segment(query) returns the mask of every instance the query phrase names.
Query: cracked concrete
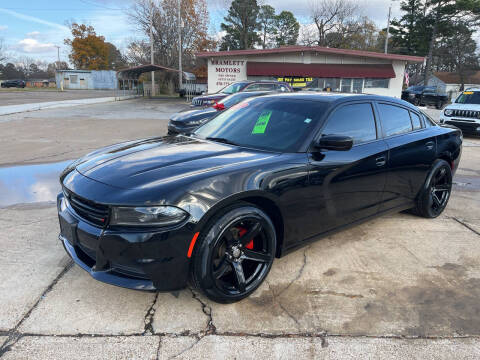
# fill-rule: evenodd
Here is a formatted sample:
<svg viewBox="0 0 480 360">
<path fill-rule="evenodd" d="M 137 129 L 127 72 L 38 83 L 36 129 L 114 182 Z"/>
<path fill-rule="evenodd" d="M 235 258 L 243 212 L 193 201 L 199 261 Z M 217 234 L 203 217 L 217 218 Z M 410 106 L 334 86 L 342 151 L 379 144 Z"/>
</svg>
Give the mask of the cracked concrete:
<svg viewBox="0 0 480 360">
<path fill-rule="evenodd" d="M 429 359 L 478 358 L 480 354 L 480 250 L 478 246 L 480 223 L 480 190 L 472 186 L 480 176 L 480 139 L 467 138 L 458 175 L 460 180 L 470 179 L 470 185 L 456 184 L 448 207 L 442 216 L 431 221 L 406 214 L 396 214 L 378 219 L 315 242 L 281 259 L 276 259 L 266 282 L 251 296 L 238 303 L 227 305 L 214 303 L 192 288 L 170 293 L 146 293 L 123 289 L 97 282 L 77 266 L 69 267 L 70 262 L 57 239 L 58 225 L 55 207 L 50 204 L 15 205 L 0 211 L 0 357 L 8 359 L 99 358 L 185 359 L 194 358 L 244 359 L 335 358 L 408 358 Z M 0 150 L 8 149 L 9 143 L 4 143 L 2 130 L 8 129 L 10 136 L 21 132 L 22 151 L 0 151 L 0 162 L 30 162 L 45 159 L 62 160 L 91 146 L 98 147 L 101 138 L 90 139 L 91 132 L 82 126 L 99 125 L 104 136 L 111 131 L 107 143 L 129 138 L 132 129 L 153 136 L 152 129 L 165 129 L 165 115 L 173 106 L 139 101 L 139 107 L 146 110 L 141 123 L 128 121 L 124 104 L 91 106 L 86 113 L 97 111 L 98 116 L 85 121 L 81 107 L 72 110 L 73 117 L 67 120 L 57 111 L 42 111 L 14 118 L 0 125 Z M 67 151 L 57 151 L 62 145 L 48 129 L 54 128 L 58 132 L 79 124 L 77 137 L 67 131 L 62 141 L 69 144 Z M 32 136 L 44 137 L 38 141 L 21 131 L 26 125 L 32 126 Z M 120 120 L 114 120 L 116 110 Z"/>
</svg>

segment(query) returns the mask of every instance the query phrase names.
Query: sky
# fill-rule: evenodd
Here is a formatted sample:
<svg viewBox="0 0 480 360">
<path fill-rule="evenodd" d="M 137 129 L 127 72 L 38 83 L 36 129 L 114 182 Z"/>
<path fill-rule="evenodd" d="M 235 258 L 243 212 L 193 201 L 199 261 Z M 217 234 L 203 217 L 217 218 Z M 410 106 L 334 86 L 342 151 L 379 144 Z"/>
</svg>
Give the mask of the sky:
<svg viewBox="0 0 480 360">
<path fill-rule="evenodd" d="M 8 53 L 11 58 L 17 58 L 28 57 L 48 62 L 57 61 L 57 46 L 60 46 L 60 61 L 68 61 L 69 48 L 63 42 L 70 34 L 67 24 L 71 22 L 79 22 L 88 24 L 94 27 L 98 35 L 104 36 L 108 40 L 123 51 L 131 40 L 143 37 L 135 29 L 134 25 L 129 22 L 126 11 L 131 5 L 133 0 L 20 0 L 12 1 L 0 0 L 0 36 Z M 400 14 L 399 1 L 385 0 L 351 0 L 357 3 L 362 10 L 361 14 L 369 17 L 380 27 L 386 27 L 389 4 L 392 4 L 392 18 Z M 292 11 L 301 24 L 309 24 L 309 5 L 312 0 L 259 0 L 259 3 L 265 3 L 274 7 L 278 13 L 283 10 Z M 210 31 L 213 35 L 219 32 L 221 23 L 228 8 L 229 0 L 207 0 L 210 17 Z"/>
</svg>

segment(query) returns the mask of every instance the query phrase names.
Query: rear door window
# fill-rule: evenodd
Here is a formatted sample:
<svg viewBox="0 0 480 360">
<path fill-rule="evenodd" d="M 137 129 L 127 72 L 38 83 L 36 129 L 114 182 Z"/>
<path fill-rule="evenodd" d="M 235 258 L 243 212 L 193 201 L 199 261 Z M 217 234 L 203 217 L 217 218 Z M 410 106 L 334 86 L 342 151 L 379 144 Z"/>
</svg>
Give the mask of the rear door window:
<svg viewBox="0 0 480 360">
<path fill-rule="evenodd" d="M 414 130 L 421 129 L 422 127 L 421 120 L 419 115 L 413 112 L 410 112 L 411 119 L 413 127 Z"/>
<path fill-rule="evenodd" d="M 410 132 L 413 128 L 409 113 L 407 109 L 397 106 L 388 104 L 380 103 L 379 102 L 378 106 L 385 136 L 391 136 L 398 135 Z"/>
<path fill-rule="evenodd" d="M 354 141 L 354 144 L 359 144 L 374 140 L 377 138 L 375 120 L 372 107 L 370 103 L 357 103 L 343 106 L 336 110 L 335 111 L 328 121 L 322 132 L 322 135 L 342 135 L 352 137 Z"/>
</svg>

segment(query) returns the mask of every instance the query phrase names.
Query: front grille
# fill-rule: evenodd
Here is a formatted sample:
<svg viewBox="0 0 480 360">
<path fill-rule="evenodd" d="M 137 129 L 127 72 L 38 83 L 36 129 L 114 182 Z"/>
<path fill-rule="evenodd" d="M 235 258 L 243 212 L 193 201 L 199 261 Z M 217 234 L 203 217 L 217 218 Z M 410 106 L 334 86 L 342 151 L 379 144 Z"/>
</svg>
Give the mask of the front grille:
<svg viewBox="0 0 480 360">
<path fill-rule="evenodd" d="M 453 114 L 450 116 L 456 117 L 475 118 L 480 118 L 480 111 L 468 110 L 453 110 Z"/>
<path fill-rule="evenodd" d="M 201 106 L 203 103 L 204 102 L 200 99 L 195 99 L 195 97 L 192 101 L 192 104 L 197 106 Z"/>
<path fill-rule="evenodd" d="M 94 224 L 98 225 L 103 227 L 107 222 L 109 211 L 108 206 L 104 205 L 98 204 L 92 201 L 84 199 L 69 191 L 64 191 L 64 192 L 68 199 L 73 210 L 83 219 Z"/>
<path fill-rule="evenodd" d="M 171 124 L 175 126 L 183 127 L 185 126 L 185 122 L 179 121 L 177 121 L 171 120 Z"/>
</svg>

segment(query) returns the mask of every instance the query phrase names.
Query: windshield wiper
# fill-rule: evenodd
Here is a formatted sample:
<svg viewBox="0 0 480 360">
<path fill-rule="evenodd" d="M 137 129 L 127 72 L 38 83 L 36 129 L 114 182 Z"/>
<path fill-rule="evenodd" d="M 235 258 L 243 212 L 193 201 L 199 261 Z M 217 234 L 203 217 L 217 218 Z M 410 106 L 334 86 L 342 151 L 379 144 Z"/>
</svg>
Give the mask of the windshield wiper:
<svg viewBox="0 0 480 360">
<path fill-rule="evenodd" d="M 237 144 L 225 138 L 219 137 L 206 137 L 206 140 L 209 140 L 222 143 L 228 144 L 232 145 L 237 146 Z"/>
</svg>

